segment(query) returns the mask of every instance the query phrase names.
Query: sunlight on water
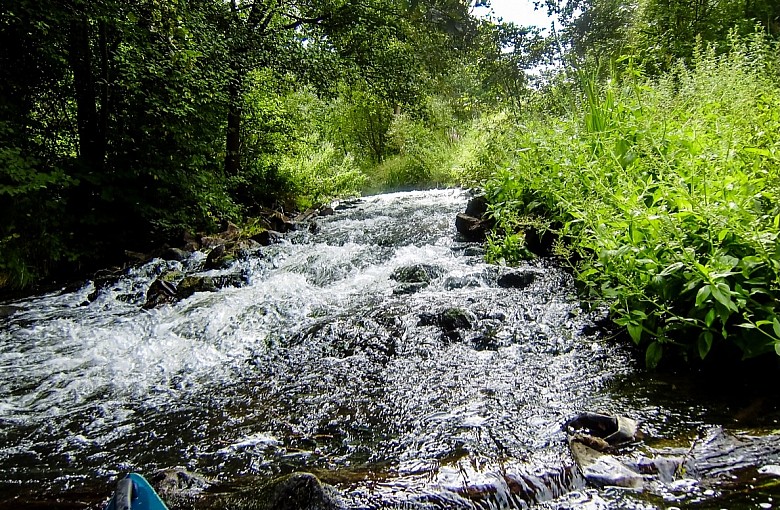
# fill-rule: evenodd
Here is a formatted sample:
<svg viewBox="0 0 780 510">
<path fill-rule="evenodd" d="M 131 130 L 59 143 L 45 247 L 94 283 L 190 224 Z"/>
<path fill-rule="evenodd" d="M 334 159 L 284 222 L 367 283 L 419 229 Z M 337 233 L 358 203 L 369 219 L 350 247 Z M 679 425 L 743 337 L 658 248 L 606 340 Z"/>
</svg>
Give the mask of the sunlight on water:
<svg viewBox="0 0 780 510">
<path fill-rule="evenodd" d="M 230 270 L 246 274 L 247 286 L 197 294 L 176 304 L 142 310 L 146 290 L 159 273 L 203 264 L 203 253 L 184 263 L 155 260 L 104 286 L 89 282 L 79 290 L 26 299 L 0 329 L 0 487 L 9 492 L 39 486 L 54 493 L 67 485 L 63 480 L 109 478 L 130 469 L 146 472 L 160 467 L 183 466 L 225 480 L 247 474 L 268 476 L 302 469 L 332 474 L 345 500 L 357 506 L 389 507 L 416 502 L 438 508 L 511 508 L 554 498 L 583 484 L 574 473 L 560 426 L 573 412 L 598 408 L 618 410 L 605 390 L 614 377 L 632 370 L 628 355 L 616 346 L 581 333 L 583 326 L 593 319 L 574 298 L 570 275 L 540 263 L 524 269 L 534 274 L 527 288 L 500 288 L 496 283 L 501 269 L 485 265 L 479 257 L 467 256 L 454 231 L 454 215 L 465 207 L 466 194 L 451 189 L 367 197 L 355 207 L 318 220 L 319 232 L 298 231 Z M 432 266 L 431 282 L 414 293 L 401 293 L 393 271 L 421 264 Z"/>
</svg>

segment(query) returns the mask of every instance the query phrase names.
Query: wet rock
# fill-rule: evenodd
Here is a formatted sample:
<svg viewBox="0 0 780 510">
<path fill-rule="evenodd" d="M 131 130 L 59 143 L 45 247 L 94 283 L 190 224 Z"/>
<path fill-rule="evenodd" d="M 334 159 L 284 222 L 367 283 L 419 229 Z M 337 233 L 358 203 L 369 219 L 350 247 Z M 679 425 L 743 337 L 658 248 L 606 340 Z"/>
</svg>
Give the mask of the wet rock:
<svg viewBox="0 0 780 510">
<path fill-rule="evenodd" d="M 465 256 L 484 257 L 485 255 L 485 251 L 483 247 L 477 246 L 470 246 L 465 248 L 463 253 Z"/>
<path fill-rule="evenodd" d="M 485 240 L 489 227 L 484 221 L 464 213 L 457 213 L 455 224 L 457 232 L 461 234 L 466 239 L 470 241 L 481 242 Z"/>
<path fill-rule="evenodd" d="M 206 269 L 224 269 L 230 266 L 235 260 L 235 256 L 233 252 L 228 250 L 225 244 L 221 244 L 214 247 L 209 253 L 205 265 Z"/>
<path fill-rule="evenodd" d="M 16 313 L 22 309 L 19 307 L 8 305 L 0 305 L 0 319 L 4 319 L 10 317 Z"/>
<path fill-rule="evenodd" d="M 349 200 L 340 202 L 335 208 L 336 211 L 342 211 L 356 208 L 362 201 L 358 199 L 354 200 Z"/>
<path fill-rule="evenodd" d="M 627 443 L 636 440 L 638 432 L 637 422 L 629 418 L 589 412 L 583 412 L 567 422 L 565 427 L 579 434 L 583 434 L 602 439 L 610 445 L 618 445 Z"/>
<path fill-rule="evenodd" d="M 393 271 L 389 277 L 400 284 L 394 289 L 393 294 L 399 295 L 410 294 L 420 291 L 429 285 L 432 280 L 442 275 L 444 271 L 439 267 L 427 264 L 418 264 L 409 266 L 402 266 Z"/>
<path fill-rule="evenodd" d="M 407 295 L 416 293 L 425 288 L 430 284 L 422 282 L 417 282 L 415 283 L 403 283 L 399 285 L 393 289 L 393 295 Z"/>
<path fill-rule="evenodd" d="M 170 271 L 160 276 L 152 283 L 147 292 L 143 307 L 145 310 L 165 304 L 172 304 L 189 297 L 198 292 L 214 292 L 225 287 L 239 287 L 246 284 L 246 279 L 241 273 L 231 273 L 219 275 L 186 275 L 179 271 Z"/>
<path fill-rule="evenodd" d="M 498 278 L 497 283 L 498 287 L 507 288 L 524 289 L 533 283 L 536 278 L 536 272 L 529 269 L 516 269 L 503 272 Z"/>
<path fill-rule="evenodd" d="M 227 509 L 240 510 L 338 510 L 346 508 L 335 489 L 322 483 L 316 476 L 310 473 L 297 472 L 273 480 L 259 487 L 247 486 L 236 488 L 231 488 L 231 493 L 213 495 L 196 507 L 205 510 Z"/>
<path fill-rule="evenodd" d="M 297 230 L 299 225 L 282 213 L 275 213 L 270 219 L 269 223 L 272 230 L 284 233 Z"/>
<path fill-rule="evenodd" d="M 318 215 L 323 217 L 327 216 L 331 216 L 335 214 L 335 212 L 333 208 L 329 206 L 320 209 Z"/>
<path fill-rule="evenodd" d="M 488 211 L 488 201 L 484 195 L 479 195 L 469 200 L 466 207 L 465 214 L 469 216 L 475 217 L 480 219 L 484 219 Z"/>
<path fill-rule="evenodd" d="M 488 205 L 486 198 L 483 196 L 477 196 L 468 202 L 465 212 L 457 214 L 455 223 L 457 231 L 466 239 L 470 241 L 481 242 L 485 240 L 487 232 L 493 227 L 494 223 L 487 215 Z"/>
<path fill-rule="evenodd" d="M 478 351 L 487 351 L 485 350 L 495 351 L 502 347 L 505 347 L 509 343 L 493 334 L 486 333 L 473 338 L 470 341 L 472 348 Z"/>
<path fill-rule="evenodd" d="M 149 478 L 150 483 L 158 494 L 166 503 L 169 508 L 182 508 L 193 507 L 198 499 L 200 494 L 212 484 L 203 477 L 180 467 L 160 470 L 152 474 Z"/>
<path fill-rule="evenodd" d="M 445 280 L 443 285 L 446 290 L 453 290 L 465 288 L 478 287 L 482 286 L 482 282 L 479 276 L 473 275 L 467 275 L 469 276 L 455 277 L 447 277 Z"/>
<path fill-rule="evenodd" d="M 638 489 L 643 487 L 645 481 L 642 475 L 628 467 L 612 456 L 598 451 L 575 439 L 569 442 L 572 455 L 586 480 L 598 486 L 614 486 Z"/>
<path fill-rule="evenodd" d="M 250 238 L 263 246 L 267 246 L 280 243 L 282 240 L 282 233 L 272 230 L 265 230 L 255 235 Z"/>
<path fill-rule="evenodd" d="M 177 290 L 178 284 L 184 277 L 183 273 L 176 271 L 171 271 L 163 274 L 154 280 L 147 291 L 143 307 L 145 309 L 150 309 L 165 304 L 171 304 L 176 302 L 180 299 L 177 295 Z"/>
<path fill-rule="evenodd" d="M 473 322 L 476 320 L 473 314 L 465 310 L 457 308 L 450 308 L 440 313 L 438 319 L 439 326 L 446 332 L 453 332 L 459 329 L 471 329 Z"/>
<path fill-rule="evenodd" d="M 162 252 L 162 258 L 167 260 L 180 261 L 184 261 L 190 257 L 191 253 L 183 249 L 172 247 L 174 248 L 168 248 Z"/>
<path fill-rule="evenodd" d="M 197 292 L 214 292 L 220 289 L 231 287 L 240 287 L 247 283 L 244 276 L 239 273 L 228 273 L 230 274 L 217 275 L 213 276 L 209 275 L 191 275 L 182 279 L 178 286 L 176 296 L 180 299 L 185 299 Z"/>
<path fill-rule="evenodd" d="M 396 269 L 393 272 L 390 276 L 390 278 L 400 283 L 423 283 L 427 284 L 443 274 L 443 270 L 439 267 L 427 264 L 416 264 L 409 266 L 403 266 Z"/>
<path fill-rule="evenodd" d="M 756 469 L 767 464 L 780 462 L 780 436 L 776 434 L 762 435 L 732 434 L 718 427 L 709 430 L 703 440 L 696 442 L 690 452 L 688 458 L 687 471 L 700 477 L 705 478 L 721 477 L 730 472 L 747 469 Z"/>
<path fill-rule="evenodd" d="M 470 330 L 476 322 L 476 317 L 469 311 L 458 308 L 450 308 L 437 313 L 423 313 L 418 316 L 418 326 L 435 326 L 441 329 L 443 336 L 448 339 L 454 341 L 460 340 L 460 330 Z"/>
</svg>

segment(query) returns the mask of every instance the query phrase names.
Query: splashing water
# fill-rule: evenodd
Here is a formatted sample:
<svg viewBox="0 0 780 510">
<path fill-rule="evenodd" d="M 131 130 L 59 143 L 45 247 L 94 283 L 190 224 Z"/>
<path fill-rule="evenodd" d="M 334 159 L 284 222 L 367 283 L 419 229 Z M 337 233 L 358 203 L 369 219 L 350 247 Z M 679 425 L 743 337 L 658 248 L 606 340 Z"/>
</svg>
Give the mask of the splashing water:
<svg viewBox="0 0 780 510">
<path fill-rule="evenodd" d="M 592 408 L 624 413 L 635 402 L 611 396 L 610 383 L 634 371 L 629 355 L 621 348 L 587 333 L 594 316 L 581 310 L 568 274 L 542 262 L 518 269 L 531 275 L 527 286 L 503 289 L 497 282 L 507 270 L 484 264 L 472 245 L 457 240 L 453 216 L 464 208 L 467 195 L 457 190 L 389 194 L 364 199 L 354 207 L 318 220 L 318 232 L 299 231 L 232 268 L 246 276 L 247 286 L 197 294 L 179 303 L 145 311 L 141 306 L 152 280 L 165 270 L 183 269 L 182 263 L 155 260 L 98 289 L 92 282 L 75 292 L 56 293 L 11 303 L 15 310 L 0 330 L 0 491 L 13 497 L 32 493 L 65 494 L 97 480 L 105 484 L 120 473 L 181 465 L 224 481 L 244 475 L 270 476 L 301 470 L 314 472 L 338 488 L 347 504 L 357 508 L 388 508 L 411 503 L 444 508 L 523 508 L 534 502 L 552 500 L 583 487 L 567 449 L 561 424 L 574 413 Z M 424 266 L 431 282 L 416 292 L 404 293 L 396 276 L 400 269 Z M 183 263 L 194 267 L 203 261 L 202 253 Z"/>
</svg>

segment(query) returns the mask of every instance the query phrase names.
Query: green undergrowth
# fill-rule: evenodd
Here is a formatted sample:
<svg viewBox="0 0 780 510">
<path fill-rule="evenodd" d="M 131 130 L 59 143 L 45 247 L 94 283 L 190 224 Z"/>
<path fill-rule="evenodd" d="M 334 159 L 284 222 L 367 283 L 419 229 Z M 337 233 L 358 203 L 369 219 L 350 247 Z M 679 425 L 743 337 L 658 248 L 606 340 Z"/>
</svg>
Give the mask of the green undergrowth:
<svg viewBox="0 0 780 510">
<path fill-rule="evenodd" d="M 528 225 L 553 229 L 559 236 L 554 252 L 572 262 L 584 297 L 609 303 L 614 323 L 624 327 L 635 343 L 645 348 L 647 365 L 654 368 L 665 354 L 674 353 L 691 361 L 714 352 L 741 352 L 743 359 L 774 351 L 780 356 L 780 243 L 780 87 L 778 83 L 778 52 L 760 35 L 748 40 L 732 40 L 730 52 L 720 55 L 701 49 L 689 67 L 680 66 L 661 78 L 647 80 L 629 57 L 619 62 L 620 69 L 607 84 L 598 82 L 593 75 L 579 74 L 583 92 L 566 115 L 531 118 L 515 129 L 511 140 L 515 153 L 485 183 L 497 227 L 488 249 L 491 259 L 513 264 L 523 257 L 523 231 Z"/>
</svg>

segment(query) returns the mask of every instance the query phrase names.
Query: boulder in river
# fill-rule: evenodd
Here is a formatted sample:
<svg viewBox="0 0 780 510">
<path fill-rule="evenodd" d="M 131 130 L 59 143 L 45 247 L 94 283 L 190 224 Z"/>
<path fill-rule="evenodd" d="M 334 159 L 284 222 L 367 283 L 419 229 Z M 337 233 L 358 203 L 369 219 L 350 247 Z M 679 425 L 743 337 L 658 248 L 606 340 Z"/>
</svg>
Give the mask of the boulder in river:
<svg viewBox="0 0 780 510">
<path fill-rule="evenodd" d="M 219 244 L 210 251 L 207 257 L 205 265 L 206 269 L 224 269 L 230 266 L 235 260 L 234 254 L 228 250 L 225 244 Z"/>
<path fill-rule="evenodd" d="M 477 320 L 474 314 L 466 310 L 458 308 L 449 308 L 437 313 L 424 313 L 419 316 L 418 326 L 436 326 L 440 328 L 444 338 L 454 341 L 460 340 L 460 330 L 470 330 Z"/>
<path fill-rule="evenodd" d="M 567 422 L 566 428 L 578 434 L 585 434 L 602 439 L 612 446 L 628 443 L 637 439 L 638 429 L 637 422 L 627 417 L 588 412 L 583 412 Z"/>
<path fill-rule="evenodd" d="M 282 234 L 274 230 L 263 230 L 250 238 L 263 246 L 267 246 L 280 243 L 282 239 Z"/>
<path fill-rule="evenodd" d="M 429 283 L 434 279 L 442 275 L 444 270 L 436 266 L 427 264 L 416 264 L 409 266 L 403 266 L 394 270 L 390 276 L 390 278 L 400 283 Z"/>
<path fill-rule="evenodd" d="M 178 285 L 184 278 L 184 274 L 179 271 L 171 271 L 164 273 L 154 280 L 147 291 L 143 307 L 145 309 L 150 309 L 165 304 L 175 303 L 180 299 L 177 294 Z"/>
<path fill-rule="evenodd" d="M 530 269 L 523 269 L 517 268 L 515 269 L 507 270 L 500 274 L 497 280 L 497 286 L 504 288 L 509 288 L 524 289 L 533 283 L 536 279 L 537 273 Z"/>
<path fill-rule="evenodd" d="M 485 240 L 487 233 L 494 225 L 494 221 L 487 215 L 488 209 L 488 204 L 485 196 L 478 196 L 471 199 L 468 203 L 465 212 L 456 214 L 456 229 L 467 241 L 481 242 Z"/>
<path fill-rule="evenodd" d="M 409 294 L 417 292 L 428 286 L 432 280 L 442 275 L 444 270 L 436 266 L 427 264 L 417 264 L 409 266 L 403 266 L 394 270 L 389 277 L 400 284 L 394 289 L 394 294 Z"/>
<path fill-rule="evenodd" d="M 173 247 L 169 247 L 163 251 L 162 257 L 167 260 L 178 261 L 183 261 L 190 257 L 191 252 L 184 249 Z"/>
<path fill-rule="evenodd" d="M 165 304 L 171 304 L 187 298 L 198 292 L 214 292 L 222 288 L 243 286 L 246 282 L 246 278 L 240 273 L 231 273 L 215 275 L 199 274 L 185 275 L 178 271 L 170 271 L 157 278 L 149 287 L 143 308 L 148 309 Z"/>
</svg>

